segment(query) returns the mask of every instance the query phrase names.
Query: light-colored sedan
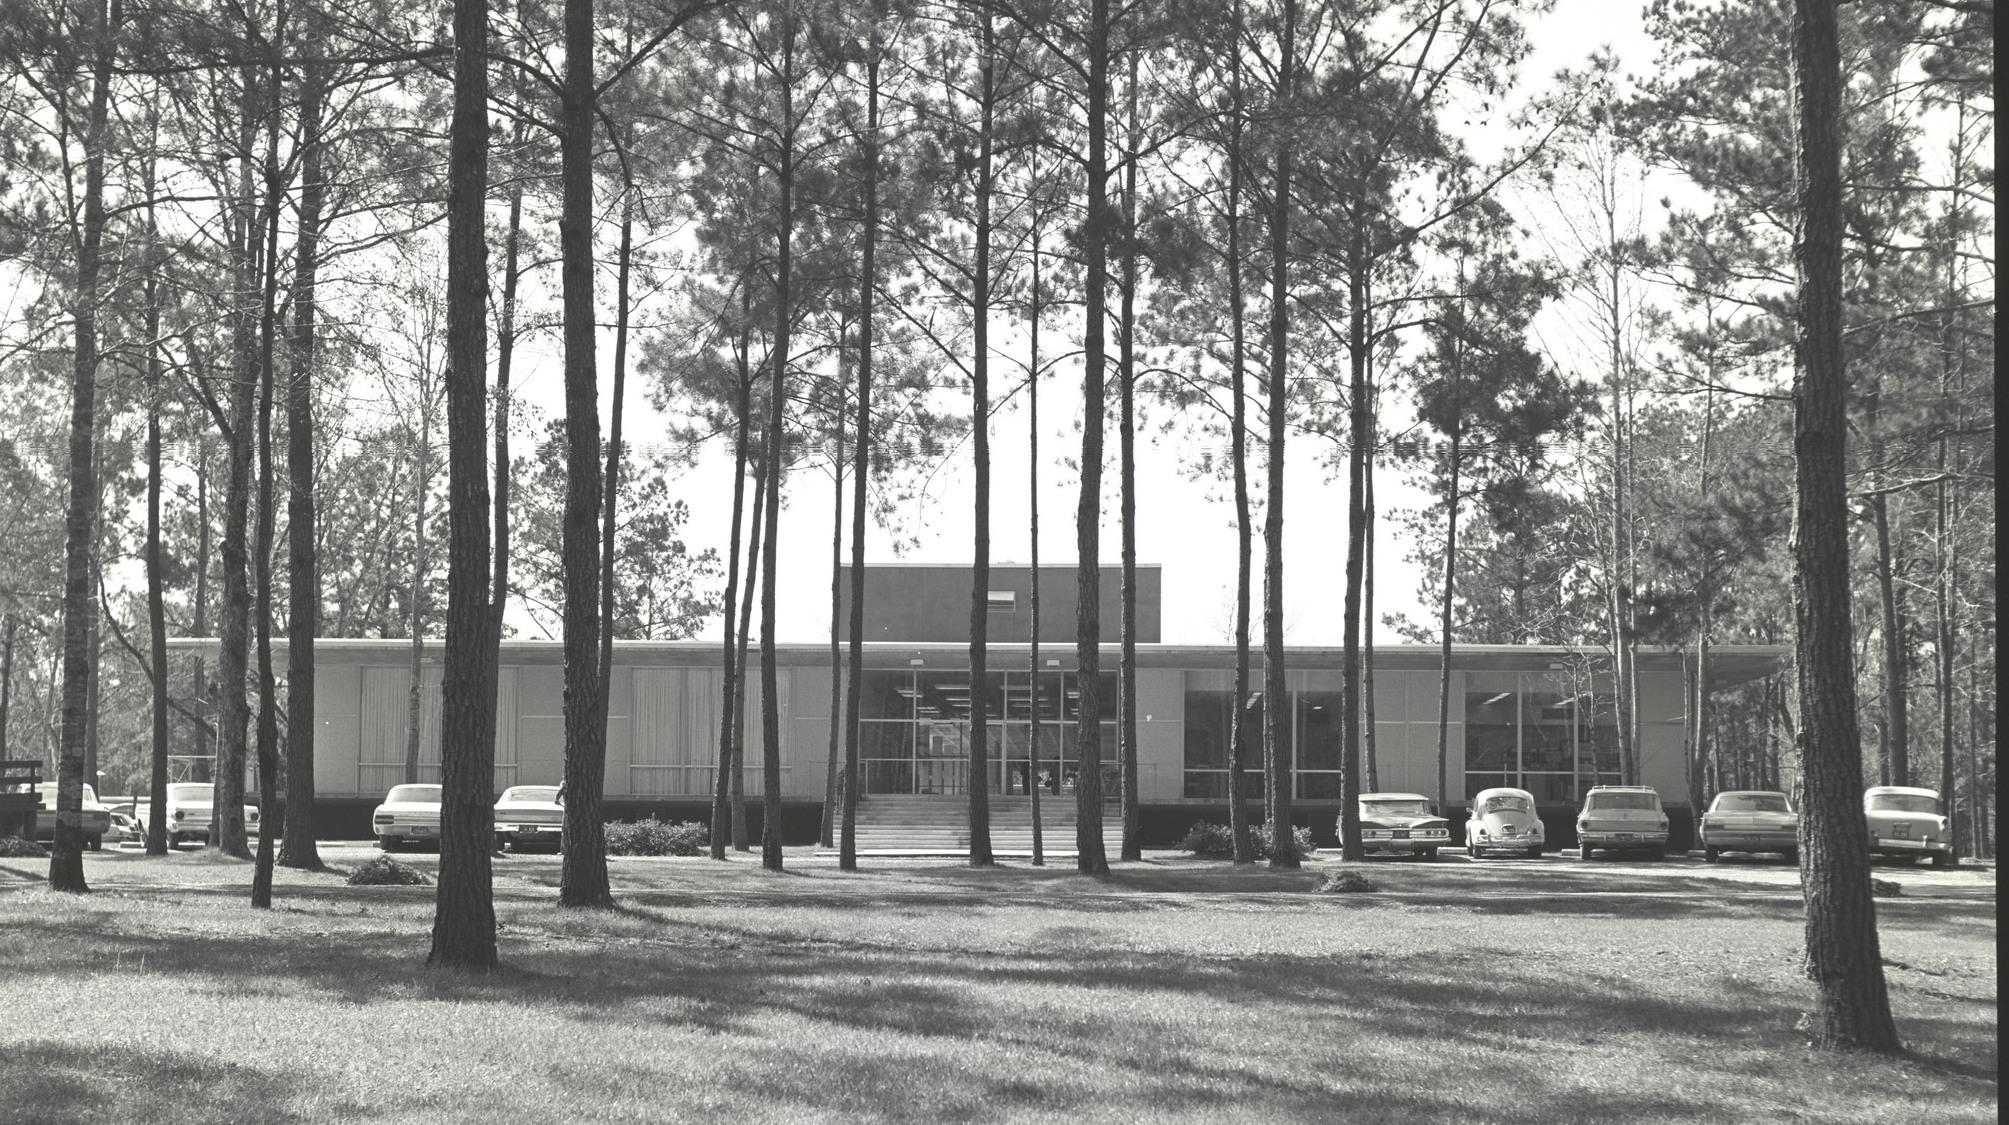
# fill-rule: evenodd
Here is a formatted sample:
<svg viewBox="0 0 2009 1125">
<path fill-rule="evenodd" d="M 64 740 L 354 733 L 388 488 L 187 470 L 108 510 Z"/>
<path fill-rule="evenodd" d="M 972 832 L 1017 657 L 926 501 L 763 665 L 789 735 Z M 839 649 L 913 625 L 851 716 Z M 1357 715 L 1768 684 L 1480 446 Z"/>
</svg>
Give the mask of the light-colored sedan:
<svg viewBox="0 0 2009 1125">
<path fill-rule="evenodd" d="M 438 784 L 401 784 L 390 789 L 383 802 L 374 809 L 372 815 L 372 829 L 382 849 L 387 852 L 399 851 L 407 840 L 419 839 L 437 841 L 440 833 L 442 786 Z"/>
<path fill-rule="evenodd" d="M 1929 857 L 1935 866 L 1945 866 L 1952 860 L 1952 844 L 1949 821 L 1942 813 L 1938 791 L 1926 788 L 1887 786 L 1866 789 L 1864 807 L 1872 854 L 1904 857 L 1914 862 L 1921 856 Z"/>
<path fill-rule="evenodd" d="M 1585 802 L 1577 821 L 1580 859 L 1589 860 L 1594 850 L 1601 849 L 1610 857 L 1626 850 L 1642 851 L 1657 859 L 1664 857 L 1669 833 L 1669 823 L 1656 790 L 1641 786 L 1594 786 L 1585 792 Z"/>
<path fill-rule="evenodd" d="M 166 835 L 168 846 L 172 848 L 185 841 L 206 842 L 209 836 L 213 815 L 213 782 L 183 782 L 169 784 L 166 788 Z M 257 806 L 247 804 L 243 806 L 247 836 L 257 836 L 260 830 L 260 815 Z M 135 800 L 135 811 L 144 831 L 151 804 L 148 798 L 142 797 Z"/>
<path fill-rule="evenodd" d="M 1368 853 L 1420 855 L 1434 859 L 1439 847 L 1449 845 L 1448 822 L 1436 813 L 1429 799 L 1421 793 L 1364 793 L 1359 799 L 1360 832 L 1363 849 Z"/>
<path fill-rule="evenodd" d="M 1491 788 L 1482 791 L 1473 798 L 1466 828 L 1466 845 L 1469 857 L 1477 859 L 1487 852 L 1506 852 L 1539 859 L 1545 845 L 1543 825 L 1536 813 L 1534 798 L 1528 791 L 1514 788 Z"/>
<path fill-rule="evenodd" d="M 505 790 L 494 807 L 495 845 L 499 852 L 512 841 L 520 852 L 528 844 L 557 845 L 561 836 L 565 809 L 559 798 L 559 787 L 546 785 L 519 785 Z"/>
<path fill-rule="evenodd" d="M 1785 793 L 1775 791 L 1726 791 L 1717 795 L 1702 818 L 1699 832 L 1706 862 L 1716 862 L 1723 852 L 1778 852 L 1790 863 L 1798 864 L 1797 835 L 1798 817 Z"/>
</svg>

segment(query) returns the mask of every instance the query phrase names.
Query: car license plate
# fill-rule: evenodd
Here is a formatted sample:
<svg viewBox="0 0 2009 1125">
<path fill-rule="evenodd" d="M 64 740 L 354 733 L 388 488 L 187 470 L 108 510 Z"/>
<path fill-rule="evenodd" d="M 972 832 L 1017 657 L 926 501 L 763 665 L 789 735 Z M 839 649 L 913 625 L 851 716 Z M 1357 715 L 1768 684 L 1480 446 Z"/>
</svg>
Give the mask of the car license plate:
<svg viewBox="0 0 2009 1125">
<path fill-rule="evenodd" d="M 1408 839 L 1410 834 L 1408 830 L 1394 830 L 1393 834 L 1393 838 L 1398 839 Z"/>
<path fill-rule="evenodd" d="M 535 825 L 524 825 L 518 827 L 518 833 L 524 835 L 534 835 L 542 832 L 546 830 L 543 826 Z"/>
<path fill-rule="evenodd" d="M 1900 838 L 1905 838 L 1909 837 L 1910 824 L 1904 823 L 1897 823 L 1892 825 L 1892 836 Z"/>
<path fill-rule="evenodd" d="M 1622 840 L 1632 840 L 1636 838 L 1636 834 L 1628 832 L 1615 833 L 1615 838 Z"/>
</svg>

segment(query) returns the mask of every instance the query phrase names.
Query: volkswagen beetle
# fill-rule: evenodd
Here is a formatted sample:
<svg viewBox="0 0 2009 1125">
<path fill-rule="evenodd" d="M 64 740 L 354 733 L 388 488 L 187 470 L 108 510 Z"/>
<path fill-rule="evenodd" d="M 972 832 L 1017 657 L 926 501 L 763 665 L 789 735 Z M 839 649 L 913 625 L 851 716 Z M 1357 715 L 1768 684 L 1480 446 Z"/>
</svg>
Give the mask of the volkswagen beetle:
<svg viewBox="0 0 2009 1125">
<path fill-rule="evenodd" d="M 1477 859 L 1487 852 L 1508 852 L 1539 859 L 1545 843 L 1542 823 L 1536 814 L 1534 798 L 1528 791 L 1514 788 L 1490 788 L 1482 791 L 1473 798 L 1465 831 L 1467 851 L 1471 858 Z"/>
</svg>

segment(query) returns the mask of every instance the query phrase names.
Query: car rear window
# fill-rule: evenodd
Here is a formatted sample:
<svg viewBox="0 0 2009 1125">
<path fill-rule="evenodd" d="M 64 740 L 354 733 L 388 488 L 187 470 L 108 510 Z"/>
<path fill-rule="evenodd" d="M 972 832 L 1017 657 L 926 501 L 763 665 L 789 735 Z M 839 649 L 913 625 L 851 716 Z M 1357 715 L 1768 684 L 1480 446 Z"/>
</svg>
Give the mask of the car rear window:
<svg viewBox="0 0 2009 1125">
<path fill-rule="evenodd" d="M 1483 811 L 1487 813 L 1501 811 L 1528 811 L 1528 803 L 1526 799 L 1517 795 L 1501 795 L 1489 798 L 1484 802 Z"/>
<path fill-rule="evenodd" d="M 182 802 L 198 802 L 207 803 L 211 798 L 213 791 L 211 784 L 195 783 L 193 784 L 177 784 L 168 786 L 168 795 L 171 800 Z"/>
<path fill-rule="evenodd" d="M 1430 816 L 1430 802 L 1360 802 L 1360 811 L 1367 816 Z"/>
<path fill-rule="evenodd" d="M 1410 800 L 1372 800 L 1362 802 L 1362 812 L 1369 815 L 1406 816 L 1433 816 L 1426 801 Z"/>
<path fill-rule="evenodd" d="M 1876 794 L 1871 796 L 1868 807 L 1872 811 L 1935 814 L 1939 813 L 1939 803 L 1937 798 L 1922 795 L 1908 794 Z"/>
<path fill-rule="evenodd" d="M 1733 794 L 1718 796 L 1714 811 L 1730 813 L 1756 812 L 1769 813 L 1787 813 L 1791 811 L 1785 797 L 1780 794 Z"/>
<path fill-rule="evenodd" d="M 511 788 L 502 793 L 501 802 L 556 802 L 557 786 L 520 786 Z"/>
<path fill-rule="evenodd" d="M 1594 793 L 1588 795 L 1587 806 L 1592 809 L 1603 810 L 1627 809 L 1652 811 L 1659 809 L 1659 802 L 1656 794 L 1644 793 Z"/>
<path fill-rule="evenodd" d="M 441 785 L 423 784 L 397 786 L 390 790 L 385 799 L 386 803 L 402 802 L 413 803 L 440 803 L 442 795 Z"/>
</svg>

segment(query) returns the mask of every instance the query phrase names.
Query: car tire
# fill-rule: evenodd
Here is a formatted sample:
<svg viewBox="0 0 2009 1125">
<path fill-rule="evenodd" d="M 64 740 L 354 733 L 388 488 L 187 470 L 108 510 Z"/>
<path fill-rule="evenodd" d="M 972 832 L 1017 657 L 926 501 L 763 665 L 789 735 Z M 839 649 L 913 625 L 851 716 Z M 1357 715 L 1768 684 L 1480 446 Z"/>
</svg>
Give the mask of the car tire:
<svg viewBox="0 0 2009 1125">
<path fill-rule="evenodd" d="M 1720 849 L 1705 846 L 1704 851 L 1704 856 L 1705 862 L 1712 863 L 1718 862 L 1720 855 Z"/>
<path fill-rule="evenodd" d="M 1594 850 L 1590 845 L 1580 843 L 1579 852 L 1579 860 L 1586 862 L 1591 860 Z"/>
<path fill-rule="evenodd" d="M 508 837 L 501 834 L 496 834 L 494 842 L 494 849 L 496 853 L 501 853 L 505 852 L 508 841 Z"/>
<path fill-rule="evenodd" d="M 1660 861 L 1666 859 L 1666 849 L 1665 845 L 1655 845 L 1649 851 L 1648 858 L 1655 861 Z"/>
<path fill-rule="evenodd" d="M 1944 868 L 1951 865 L 1951 857 L 1943 853 L 1931 855 L 1930 860 L 1931 866 L 1935 868 Z"/>
<path fill-rule="evenodd" d="M 86 837 L 86 845 L 89 850 L 102 850 L 103 844 L 103 838 L 101 834 L 94 834 Z"/>
<path fill-rule="evenodd" d="M 381 850 L 388 853 L 400 851 L 403 843 L 401 837 L 391 836 L 379 836 L 378 841 Z"/>
<path fill-rule="evenodd" d="M 1426 860 L 1436 860 L 1439 848 L 1433 847 L 1429 847 L 1420 850 L 1420 855 Z"/>
<path fill-rule="evenodd" d="M 1781 853 L 1786 863 L 1793 866 L 1798 866 L 1799 854 L 1797 848 L 1785 850 Z"/>
<path fill-rule="evenodd" d="M 1538 859 L 1542 857 L 1543 850 L 1540 844 L 1527 849 L 1526 853 L 1526 857 L 1530 859 Z"/>
</svg>

